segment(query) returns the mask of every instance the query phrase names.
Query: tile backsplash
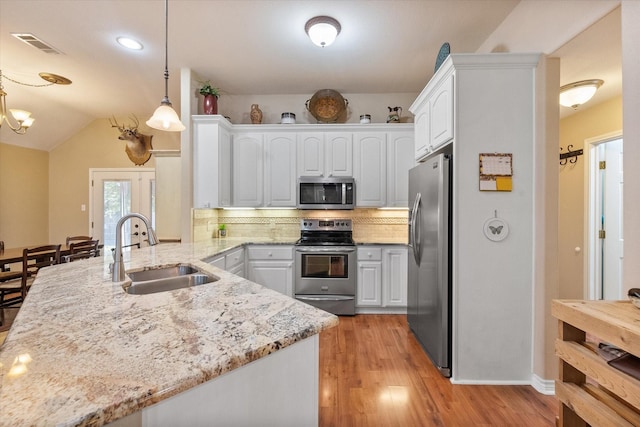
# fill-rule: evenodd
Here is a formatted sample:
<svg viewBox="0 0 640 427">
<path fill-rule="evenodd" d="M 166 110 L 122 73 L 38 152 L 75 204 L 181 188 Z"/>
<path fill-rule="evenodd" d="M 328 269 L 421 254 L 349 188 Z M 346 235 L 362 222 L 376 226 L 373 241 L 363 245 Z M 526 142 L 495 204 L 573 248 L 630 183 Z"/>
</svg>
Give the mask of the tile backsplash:
<svg viewBox="0 0 640 427">
<path fill-rule="evenodd" d="M 407 238 L 407 210 L 366 209 L 344 210 L 328 210 L 266 209 L 193 209 L 193 241 L 201 241 L 216 237 L 219 224 L 226 224 L 227 237 L 261 237 L 297 240 L 300 234 L 300 218 L 350 218 L 353 222 L 353 237 L 356 242 L 362 241 L 371 242 L 402 238 Z"/>
</svg>

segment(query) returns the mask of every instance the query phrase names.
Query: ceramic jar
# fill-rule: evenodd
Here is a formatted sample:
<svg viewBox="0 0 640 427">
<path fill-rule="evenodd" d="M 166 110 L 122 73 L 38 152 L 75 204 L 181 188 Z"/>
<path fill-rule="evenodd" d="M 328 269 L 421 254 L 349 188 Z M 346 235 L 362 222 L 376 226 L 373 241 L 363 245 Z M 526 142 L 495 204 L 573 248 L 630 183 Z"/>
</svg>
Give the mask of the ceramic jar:
<svg viewBox="0 0 640 427">
<path fill-rule="evenodd" d="M 281 124 L 295 124 L 296 122 L 296 116 L 294 113 L 290 112 L 283 112 L 281 116 Z"/>
<path fill-rule="evenodd" d="M 263 118 L 263 114 L 261 110 L 258 105 L 259 104 L 252 104 L 251 107 L 250 115 L 251 123 L 254 124 L 261 124 Z"/>
</svg>

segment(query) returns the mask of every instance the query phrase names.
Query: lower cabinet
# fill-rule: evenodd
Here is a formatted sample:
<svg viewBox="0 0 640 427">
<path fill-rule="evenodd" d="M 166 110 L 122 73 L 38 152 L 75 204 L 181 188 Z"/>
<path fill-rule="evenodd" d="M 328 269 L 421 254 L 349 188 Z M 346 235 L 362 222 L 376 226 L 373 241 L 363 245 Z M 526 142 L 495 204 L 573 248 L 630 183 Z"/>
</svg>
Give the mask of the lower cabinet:
<svg viewBox="0 0 640 427">
<path fill-rule="evenodd" d="M 360 313 L 383 313 L 387 312 L 400 313 L 406 313 L 407 301 L 407 287 L 408 251 L 405 246 L 358 246 L 358 266 L 356 311 Z"/>
<path fill-rule="evenodd" d="M 294 280 L 293 255 L 293 246 L 289 245 L 277 245 L 273 246 L 263 245 L 256 245 L 247 247 L 248 258 L 247 279 L 288 296 L 293 297 L 294 293 L 293 284 Z"/>
<path fill-rule="evenodd" d="M 239 276 L 241 277 L 245 277 L 245 250 L 243 246 L 230 252 L 225 255 L 218 256 L 207 261 L 209 264 Z"/>
</svg>

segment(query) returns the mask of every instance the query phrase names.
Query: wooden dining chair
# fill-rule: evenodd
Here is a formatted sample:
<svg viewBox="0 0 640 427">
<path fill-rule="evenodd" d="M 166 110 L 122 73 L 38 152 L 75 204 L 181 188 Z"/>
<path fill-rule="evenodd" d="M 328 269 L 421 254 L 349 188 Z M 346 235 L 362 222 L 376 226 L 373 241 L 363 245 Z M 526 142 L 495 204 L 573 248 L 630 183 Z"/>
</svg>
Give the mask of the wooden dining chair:
<svg viewBox="0 0 640 427">
<path fill-rule="evenodd" d="M 39 269 L 48 266 L 60 263 L 60 252 L 61 244 L 56 245 L 47 245 L 31 248 L 27 248 L 23 250 L 22 272 L 20 279 L 11 280 L 0 283 L 0 307 L 13 306 L 23 302 L 32 283 Z"/>
<path fill-rule="evenodd" d="M 92 236 L 68 236 L 66 239 L 66 246 L 69 247 L 71 242 L 78 242 L 92 240 Z"/>
<path fill-rule="evenodd" d="M 71 262 L 76 260 L 90 258 L 99 256 L 99 240 L 86 240 L 75 243 L 71 243 L 69 248 L 70 248 L 69 254 L 64 257 L 64 262 Z"/>
</svg>

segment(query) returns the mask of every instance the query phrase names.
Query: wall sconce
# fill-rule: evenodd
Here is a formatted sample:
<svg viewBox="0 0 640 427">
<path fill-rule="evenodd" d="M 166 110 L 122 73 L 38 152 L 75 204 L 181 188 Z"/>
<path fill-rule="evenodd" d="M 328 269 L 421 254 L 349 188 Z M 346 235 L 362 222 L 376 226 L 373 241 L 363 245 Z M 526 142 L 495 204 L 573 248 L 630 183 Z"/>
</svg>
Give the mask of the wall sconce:
<svg viewBox="0 0 640 427">
<path fill-rule="evenodd" d="M 305 25 L 305 31 L 315 45 L 322 47 L 328 46 L 332 44 L 341 30 L 341 25 L 336 19 L 326 16 L 316 16 L 316 17 L 309 19 Z"/>
<path fill-rule="evenodd" d="M 566 107 L 570 107 L 574 109 L 590 100 L 600 86 L 604 83 L 603 80 L 597 79 L 592 79 L 590 80 L 585 80 L 563 85 L 560 89 L 559 103 Z"/>
</svg>

